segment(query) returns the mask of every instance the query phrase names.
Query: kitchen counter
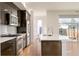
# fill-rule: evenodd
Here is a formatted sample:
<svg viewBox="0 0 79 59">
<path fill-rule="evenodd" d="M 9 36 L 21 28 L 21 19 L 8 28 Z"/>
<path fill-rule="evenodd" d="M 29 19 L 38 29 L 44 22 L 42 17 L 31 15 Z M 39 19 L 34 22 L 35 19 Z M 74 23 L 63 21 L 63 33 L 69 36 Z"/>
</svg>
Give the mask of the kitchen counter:
<svg viewBox="0 0 79 59">
<path fill-rule="evenodd" d="M 69 39 L 70 38 L 65 39 L 66 37 L 60 38 L 59 36 L 59 39 L 54 39 L 53 36 L 40 36 L 40 41 L 51 41 L 56 40 L 54 41 L 59 40 L 63 41 L 61 42 L 67 41 L 71 41 L 75 42 L 79 41 L 79 40 L 75 40 Z M 63 39 L 63 38 L 64 38 L 64 39 Z"/>
<path fill-rule="evenodd" d="M 18 37 L 20 36 L 18 36 L 16 37 L 0 37 L 0 43 L 10 40 L 14 39 Z M 22 36 L 23 36 L 27 33 L 19 33 L 21 37 Z"/>
<path fill-rule="evenodd" d="M 15 37 L 0 37 L 0 43 L 10 40 L 17 38 Z"/>
<path fill-rule="evenodd" d="M 40 36 L 40 41 L 46 41 L 57 40 L 62 40 L 60 39 L 54 39 L 53 36 Z"/>
</svg>

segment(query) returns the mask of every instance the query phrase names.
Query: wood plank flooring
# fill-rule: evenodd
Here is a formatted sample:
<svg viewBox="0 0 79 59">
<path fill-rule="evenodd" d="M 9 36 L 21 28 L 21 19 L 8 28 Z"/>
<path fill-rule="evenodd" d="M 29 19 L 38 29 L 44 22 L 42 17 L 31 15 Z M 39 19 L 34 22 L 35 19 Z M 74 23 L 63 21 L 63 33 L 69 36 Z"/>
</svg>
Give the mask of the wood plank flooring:
<svg viewBox="0 0 79 59">
<path fill-rule="evenodd" d="M 23 55 L 26 56 L 40 56 L 41 54 L 41 46 L 39 45 L 41 45 L 39 40 L 35 39 L 31 44 L 31 45 L 27 47 L 22 51 L 24 52 Z"/>
<path fill-rule="evenodd" d="M 65 56 L 79 56 L 79 42 L 77 41 L 65 41 L 63 42 L 62 43 L 62 55 Z M 39 45 L 41 45 L 39 40 L 35 39 L 32 44 L 23 50 L 24 53 L 22 54 L 25 56 L 41 56 L 41 46 Z"/>
<path fill-rule="evenodd" d="M 79 56 L 79 42 L 77 41 L 64 41 L 66 42 L 62 42 L 62 55 L 65 56 Z"/>
</svg>

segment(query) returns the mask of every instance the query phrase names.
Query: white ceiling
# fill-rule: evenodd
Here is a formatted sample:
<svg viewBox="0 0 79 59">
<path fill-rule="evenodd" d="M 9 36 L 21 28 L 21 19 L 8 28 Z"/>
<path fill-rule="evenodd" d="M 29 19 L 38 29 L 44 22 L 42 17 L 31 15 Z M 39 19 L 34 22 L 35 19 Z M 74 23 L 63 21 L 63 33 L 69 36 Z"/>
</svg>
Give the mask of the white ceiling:
<svg viewBox="0 0 79 59">
<path fill-rule="evenodd" d="M 29 2 L 28 5 L 30 7 L 33 9 L 37 9 L 44 10 L 42 9 L 47 10 L 79 10 L 79 2 Z"/>
<path fill-rule="evenodd" d="M 22 2 L 13 2 L 16 6 L 22 10 L 26 10 L 26 9 L 23 4 Z"/>
</svg>

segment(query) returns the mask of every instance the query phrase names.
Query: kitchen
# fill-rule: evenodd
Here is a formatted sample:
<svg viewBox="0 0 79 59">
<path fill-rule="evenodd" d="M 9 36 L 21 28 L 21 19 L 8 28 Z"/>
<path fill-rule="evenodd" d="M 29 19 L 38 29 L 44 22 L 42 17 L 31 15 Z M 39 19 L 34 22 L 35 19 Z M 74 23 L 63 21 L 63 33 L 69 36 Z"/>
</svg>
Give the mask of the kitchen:
<svg viewBox="0 0 79 59">
<path fill-rule="evenodd" d="M 31 37 L 31 33 L 30 18 L 31 16 L 29 12 L 25 10 L 23 10 L 17 7 L 16 3 L 14 2 L 15 3 L 11 2 L 0 2 L 0 55 L 3 56 L 11 56 L 9 55 L 14 56 L 18 56 L 23 55 L 23 49 L 25 48 L 31 44 L 31 38 L 30 35 Z M 29 29 L 27 32 L 26 29 Z M 19 6 L 19 3 L 18 4 Z"/>
<path fill-rule="evenodd" d="M 3 56 L 74 56 L 79 55 L 78 51 L 79 49 L 79 42 L 78 44 L 79 40 L 78 41 L 79 37 L 78 36 L 79 32 L 78 34 L 79 29 L 78 25 L 79 21 L 79 11 L 78 7 L 76 7 L 79 3 L 70 3 L 72 2 L 67 3 L 63 2 L 64 3 L 60 2 L 61 3 L 57 2 L 46 2 L 48 3 L 42 2 L 43 3 L 37 2 L 32 2 L 34 3 L 30 2 L 0 2 L 0 55 Z M 73 23 L 75 24 L 72 24 Z"/>
<path fill-rule="evenodd" d="M 61 40 L 51 40 L 52 39 L 54 38 L 51 38 L 53 33 L 49 33 L 48 35 L 44 35 L 46 36 L 45 38 L 41 38 L 41 41 L 38 36 L 37 38 L 36 36 L 36 39 L 32 39 L 32 34 L 33 36 L 36 34 L 32 33 L 34 34 L 31 33 L 34 32 L 32 28 L 33 27 L 32 23 L 33 22 L 34 22 L 31 17 L 32 17 L 32 13 L 31 15 L 30 13 L 27 9 L 23 9 L 23 6 L 20 4 L 16 2 L 1 2 L 0 5 L 0 33 L 1 31 L 0 36 L 1 36 L 0 39 L 0 48 L 1 46 L 0 51 L 1 51 L 0 54 L 2 56 L 23 56 L 24 53 L 28 53 L 23 51 L 28 48 L 28 47 L 32 45 L 33 46 L 29 49 L 31 54 L 30 55 L 32 54 L 33 57 L 33 55 L 40 56 L 38 55 L 42 56 L 40 55 L 45 56 L 53 56 L 51 55 L 56 56 L 54 55 L 61 56 L 62 54 L 62 48 L 60 48 L 61 46 Z M 38 28 L 38 33 L 36 32 L 38 34 L 40 33 L 41 35 L 42 26 L 39 30 Z M 36 11 L 36 16 L 37 14 L 39 15 Z M 46 37 L 48 36 L 50 40 Z M 55 51 L 56 52 L 51 52 L 51 51 Z M 34 24 L 36 25 L 36 23 L 33 23 Z M 37 19 L 39 18 L 38 16 Z M 53 48 L 54 46 L 54 50 Z M 34 41 L 36 42 L 33 42 Z"/>
</svg>

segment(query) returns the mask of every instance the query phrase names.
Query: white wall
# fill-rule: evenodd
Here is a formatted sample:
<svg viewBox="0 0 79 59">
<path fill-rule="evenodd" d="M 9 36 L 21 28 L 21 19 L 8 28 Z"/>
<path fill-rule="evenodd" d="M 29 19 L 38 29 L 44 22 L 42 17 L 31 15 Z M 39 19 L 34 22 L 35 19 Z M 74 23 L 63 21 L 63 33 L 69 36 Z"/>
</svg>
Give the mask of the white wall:
<svg viewBox="0 0 79 59">
<path fill-rule="evenodd" d="M 70 11 L 47 11 L 47 18 L 46 22 L 47 26 L 47 29 L 49 28 L 50 30 L 49 31 L 47 30 L 47 31 L 48 35 L 52 30 L 53 32 L 53 37 L 52 35 L 53 39 L 59 39 L 59 27 L 58 20 L 60 15 L 79 15 L 79 13 L 78 12 Z"/>
<path fill-rule="evenodd" d="M 60 15 L 79 15 L 79 12 L 71 11 L 65 11 L 67 10 L 61 11 L 47 11 L 43 10 L 43 11 L 36 10 L 36 12 L 34 9 L 33 14 L 33 37 L 37 37 L 38 33 L 37 35 L 37 28 L 36 30 L 37 26 L 37 20 L 40 19 L 43 21 L 43 33 L 41 34 L 51 34 L 52 31 L 53 33 L 52 39 L 59 39 L 59 20 L 58 20 Z"/>
<path fill-rule="evenodd" d="M 33 35 L 34 39 L 38 37 L 37 30 L 37 20 L 39 20 L 39 19 L 43 21 L 43 27 L 43 33 L 46 33 L 46 31 L 45 32 L 44 30 L 46 30 L 46 22 L 45 23 L 46 19 L 46 11 L 40 10 L 42 11 L 38 10 L 33 10 Z"/>
<path fill-rule="evenodd" d="M 56 13 L 54 12 L 52 12 L 48 11 L 47 14 L 47 34 L 50 34 L 52 31 L 53 33 L 52 39 L 58 39 L 58 34 L 59 36 L 58 31 L 58 17 Z"/>
</svg>

